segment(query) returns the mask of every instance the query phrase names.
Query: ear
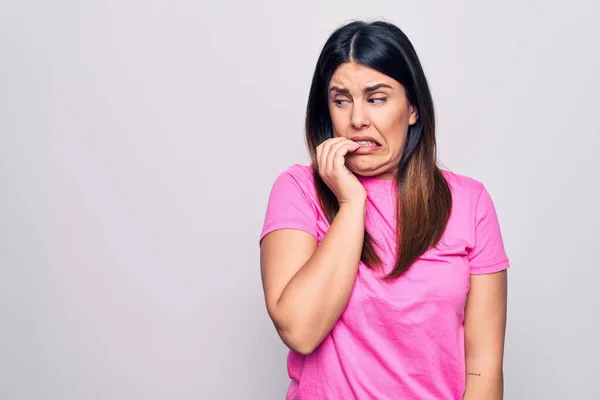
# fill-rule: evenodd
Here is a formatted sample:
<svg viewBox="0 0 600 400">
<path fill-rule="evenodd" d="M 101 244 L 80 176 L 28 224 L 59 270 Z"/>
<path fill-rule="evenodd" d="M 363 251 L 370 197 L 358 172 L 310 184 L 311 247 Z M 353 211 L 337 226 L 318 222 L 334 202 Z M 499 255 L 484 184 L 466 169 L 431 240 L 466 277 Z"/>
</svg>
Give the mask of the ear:
<svg viewBox="0 0 600 400">
<path fill-rule="evenodd" d="M 409 107 L 410 116 L 409 114 L 409 125 L 414 125 L 417 121 L 419 116 L 416 107 L 415 107 L 411 105 Z"/>
</svg>

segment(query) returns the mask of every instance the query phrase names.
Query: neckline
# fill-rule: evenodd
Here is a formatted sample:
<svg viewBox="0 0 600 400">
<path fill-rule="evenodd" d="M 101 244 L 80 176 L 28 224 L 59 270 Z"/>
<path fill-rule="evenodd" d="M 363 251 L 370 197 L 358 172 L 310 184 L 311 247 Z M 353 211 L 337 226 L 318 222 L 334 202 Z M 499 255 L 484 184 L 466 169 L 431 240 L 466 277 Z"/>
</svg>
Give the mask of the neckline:
<svg viewBox="0 0 600 400">
<path fill-rule="evenodd" d="M 366 190 L 369 192 L 382 192 L 389 193 L 395 190 L 396 185 L 396 181 L 392 179 L 393 180 L 383 179 L 381 178 L 356 175 L 358 179 Z"/>
</svg>

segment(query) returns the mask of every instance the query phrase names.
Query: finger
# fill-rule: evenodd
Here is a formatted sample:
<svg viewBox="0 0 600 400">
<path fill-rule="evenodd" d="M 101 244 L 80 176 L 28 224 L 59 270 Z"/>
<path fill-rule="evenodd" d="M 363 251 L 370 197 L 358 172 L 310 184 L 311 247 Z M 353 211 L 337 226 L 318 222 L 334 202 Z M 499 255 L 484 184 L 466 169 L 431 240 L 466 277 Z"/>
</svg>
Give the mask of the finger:
<svg viewBox="0 0 600 400">
<path fill-rule="evenodd" d="M 326 160 L 326 156 L 330 142 L 331 139 L 327 139 L 319 145 L 320 151 L 318 162 L 319 169 L 320 173 L 323 173 L 325 168 L 324 167 L 324 161 Z"/>
<path fill-rule="evenodd" d="M 324 155 L 326 155 L 326 148 L 325 150 L 326 143 L 324 142 L 318 146 L 318 153 L 317 164 L 319 173 L 321 174 L 325 171 L 323 165 Z"/>
<path fill-rule="evenodd" d="M 317 170 L 320 171 L 320 159 L 322 151 L 322 144 L 321 144 L 316 147 L 316 154 L 315 159 Z"/>
<path fill-rule="evenodd" d="M 341 140 L 331 144 L 325 162 L 326 168 L 329 172 L 333 171 L 333 162 L 334 156 L 336 152 L 339 148 L 347 143 L 347 140 Z"/>
<path fill-rule="evenodd" d="M 348 141 L 346 140 L 338 140 L 337 142 L 333 143 L 329 146 L 329 150 L 325 159 L 325 168 L 328 173 L 332 173 L 333 171 L 333 160 L 335 153 L 340 146 L 344 146 L 344 144 Z"/>
<path fill-rule="evenodd" d="M 348 152 L 352 152 L 357 150 L 360 146 L 361 145 L 352 140 L 348 139 L 347 139 L 342 142 L 335 143 L 331 145 L 331 149 L 328 151 L 333 152 L 337 151 L 340 147 L 344 146 L 348 146 Z"/>
<path fill-rule="evenodd" d="M 330 166 L 331 170 L 337 173 L 339 171 L 345 166 L 346 162 L 346 155 L 353 151 L 355 151 L 361 146 L 357 143 L 350 140 L 349 141 L 340 146 L 336 147 L 335 151 L 331 151 L 331 160 L 327 161 L 331 163 Z"/>
<path fill-rule="evenodd" d="M 345 160 L 345 156 L 348 152 L 356 150 L 358 144 L 350 140 L 346 140 L 346 141 L 332 145 L 328 156 L 327 163 L 329 171 L 334 172 L 340 167 L 344 165 Z"/>
<path fill-rule="evenodd" d="M 319 163 L 320 171 L 325 172 L 326 172 L 327 168 L 327 158 L 331 148 L 333 145 L 346 139 L 339 137 L 338 138 L 334 138 L 326 140 L 326 141 L 321 144 L 322 147 L 321 152 L 319 159 Z"/>
</svg>

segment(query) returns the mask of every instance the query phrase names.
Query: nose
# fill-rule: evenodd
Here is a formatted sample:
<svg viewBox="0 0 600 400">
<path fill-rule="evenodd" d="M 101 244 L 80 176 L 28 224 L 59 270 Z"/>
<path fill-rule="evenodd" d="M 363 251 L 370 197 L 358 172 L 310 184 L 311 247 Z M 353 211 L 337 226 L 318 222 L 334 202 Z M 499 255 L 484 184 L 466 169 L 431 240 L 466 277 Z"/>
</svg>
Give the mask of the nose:
<svg viewBox="0 0 600 400">
<path fill-rule="evenodd" d="M 368 127 L 370 122 L 369 121 L 367 110 L 364 109 L 363 105 L 359 102 L 355 102 L 352 109 L 351 119 L 351 123 L 354 128 L 359 130 L 365 127 Z"/>
</svg>

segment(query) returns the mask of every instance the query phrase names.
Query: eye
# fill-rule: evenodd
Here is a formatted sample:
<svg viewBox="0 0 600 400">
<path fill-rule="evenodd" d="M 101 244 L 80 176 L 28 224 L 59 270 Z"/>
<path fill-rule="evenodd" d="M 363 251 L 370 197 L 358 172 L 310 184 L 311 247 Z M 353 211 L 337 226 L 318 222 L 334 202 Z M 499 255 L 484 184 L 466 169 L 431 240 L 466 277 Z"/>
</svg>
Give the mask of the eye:
<svg viewBox="0 0 600 400">
<path fill-rule="evenodd" d="M 333 99 L 335 100 L 331 101 L 339 107 L 343 106 L 344 104 L 348 102 L 348 100 L 344 99 Z"/>
<path fill-rule="evenodd" d="M 380 104 L 385 103 L 386 99 L 385 97 L 377 97 L 375 98 L 370 98 L 368 101 L 371 103 L 376 104 Z"/>
</svg>

